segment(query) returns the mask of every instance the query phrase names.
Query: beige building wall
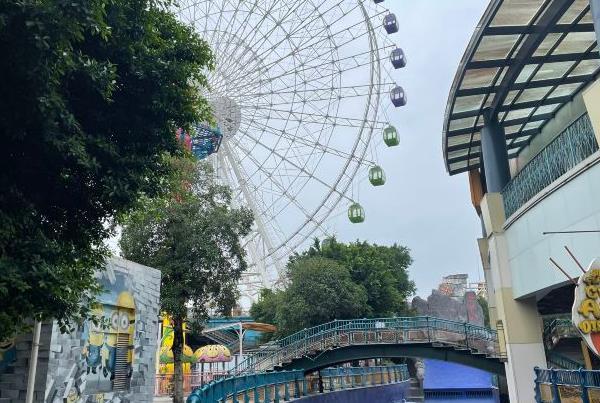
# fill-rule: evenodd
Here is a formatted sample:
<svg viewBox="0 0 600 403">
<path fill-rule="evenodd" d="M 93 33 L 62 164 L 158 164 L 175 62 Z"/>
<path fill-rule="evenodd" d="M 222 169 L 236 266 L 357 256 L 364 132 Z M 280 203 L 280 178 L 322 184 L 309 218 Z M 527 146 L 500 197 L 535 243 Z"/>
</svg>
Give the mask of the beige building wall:
<svg viewBox="0 0 600 403">
<path fill-rule="evenodd" d="M 502 197 L 501 193 L 489 193 L 484 196 L 481 206 L 482 214 L 487 236 L 486 242 L 480 241 L 480 249 L 483 259 L 486 248 L 489 261 L 489 274 L 492 281 L 495 298 L 497 320 L 502 322 L 507 353 L 506 374 L 510 398 L 511 402 L 534 402 L 534 367 L 546 368 L 546 360 L 543 342 L 542 319 L 538 312 L 535 299 L 516 301 L 513 296 L 511 269 L 509 263 L 509 256 L 508 245 L 503 227 L 505 220 L 505 216 Z"/>
<path fill-rule="evenodd" d="M 583 92 L 583 99 L 595 133 L 596 138 L 600 146 L 600 80 L 598 80 L 588 86 Z"/>
</svg>

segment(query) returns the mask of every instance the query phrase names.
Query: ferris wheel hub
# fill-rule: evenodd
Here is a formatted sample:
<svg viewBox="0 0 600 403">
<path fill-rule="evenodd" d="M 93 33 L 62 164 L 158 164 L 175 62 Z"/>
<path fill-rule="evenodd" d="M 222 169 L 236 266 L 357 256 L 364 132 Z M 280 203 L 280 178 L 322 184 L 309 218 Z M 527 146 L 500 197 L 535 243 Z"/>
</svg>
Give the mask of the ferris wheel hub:
<svg viewBox="0 0 600 403">
<path fill-rule="evenodd" d="M 226 96 L 216 95 L 218 96 L 212 96 L 209 101 L 218 125 L 226 139 L 232 138 L 238 132 L 241 122 L 242 117 L 241 108 L 235 100 Z"/>
</svg>

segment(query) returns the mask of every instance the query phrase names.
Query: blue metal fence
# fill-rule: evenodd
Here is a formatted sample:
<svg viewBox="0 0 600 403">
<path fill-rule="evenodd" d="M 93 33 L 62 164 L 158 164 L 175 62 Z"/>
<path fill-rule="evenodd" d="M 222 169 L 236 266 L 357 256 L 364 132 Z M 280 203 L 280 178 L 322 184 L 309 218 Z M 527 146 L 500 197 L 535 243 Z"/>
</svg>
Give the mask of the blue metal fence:
<svg viewBox="0 0 600 403">
<path fill-rule="evenodd" d="M 509 217 L 541 191 L 593 153 L 599 149 L 588 113 L 580 117 L 529 162 L 508 184 L 502 191 L 506 216 Z"/>
<path fill-rule="evenodd" d="M 578 402 L 587 403 L 600 401 L 600 371 L 590 371 L 581 369 L 577 370 L 567 370 L 545 369 L 535 368 L 535 391 L 537 403 L 564 403 Z"/>
<path fill-rule="evenodd" d="M 277 403 L 325 392 L 331 392 L 360 387 L 391 384 L 407 381 L 409 377 L 406 365 L 396 365 L 394 366 L 362 367 L 350 367 L 330 368 L 322 370 L 320 375 L 311 375 L 305 376 L 303 370 L 291 371 L 271 372 L 241 375 L 215 381 L 193 391 L 186 403 L 222 403 L 226 402 L 239 403 Z"/>
</svg>

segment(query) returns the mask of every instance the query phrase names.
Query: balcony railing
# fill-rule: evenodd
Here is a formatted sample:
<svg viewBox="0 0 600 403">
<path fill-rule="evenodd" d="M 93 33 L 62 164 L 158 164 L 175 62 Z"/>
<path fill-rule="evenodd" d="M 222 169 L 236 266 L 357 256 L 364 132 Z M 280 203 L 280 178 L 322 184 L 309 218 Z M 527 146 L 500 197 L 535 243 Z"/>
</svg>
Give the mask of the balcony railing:
<svg viewBox="0 0 600 403">
<path fill-rule="evenodd" d="M 550 350 L 554 348 L 556 344 L 563 339 L 572 338 L 578 338 L 580 335 L 570 318 L 556 318 L 545 324 L 543 336 L 546 349 Z"/>
<path fill-rule="evenodd" d="M 579 403 L 598 402 L 600 399 L 600 371 L 576 370 L 567 370 L 543 369 L 535 368 L 535 383 L 536 403 Z"/>
<path fill-rule="evenodd" d="M 599 149 L 598 144 L 587 112 L 567 128 L 555 139 L 529 162 L 508 184 L 502 191 L 506 216 L 509 217 L 541 191 Z"/>
</svg>

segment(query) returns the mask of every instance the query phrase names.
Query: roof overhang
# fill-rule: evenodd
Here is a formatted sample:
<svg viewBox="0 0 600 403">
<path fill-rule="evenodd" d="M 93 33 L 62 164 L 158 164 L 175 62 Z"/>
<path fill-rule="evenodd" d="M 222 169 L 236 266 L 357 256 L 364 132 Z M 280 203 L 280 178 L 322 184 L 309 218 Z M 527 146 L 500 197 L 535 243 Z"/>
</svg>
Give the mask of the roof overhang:
<svg viewBox="0 0 600 403">
<path fill-rule="evenodd" d="M 277 332 L 276 326 L 269 324 L 257 322 L 234 322 L 232 323 L 228 323 L 220 326 L 207 328 L 202 331 L 203 334 L 209 334 L 217 332 L 226 331 L 230 330 L 233 331 L 238 331 L 240 328 L 244 330 L 251 330 L 269 333 Z"/>
<path fill-rule="evenodd" d="M 590 82 L 596 79 L 600 71 L 600 61 L 590 8 L 589 0 L 491 0 L 468 45 L 452 85 L 446 109 L 443 133 L 444 158 L 448 172 L 452 175 L 478 168 L 480 164 L 480 131 L 483 125 L 484 109 L 497 114 L 499 123 L 504 127 L 509 158 L 515 158 L 532 140 L 563 105 L 569 102 Z"/>
</svg>

